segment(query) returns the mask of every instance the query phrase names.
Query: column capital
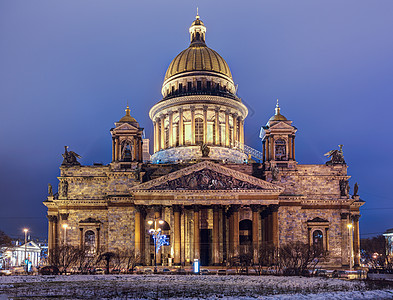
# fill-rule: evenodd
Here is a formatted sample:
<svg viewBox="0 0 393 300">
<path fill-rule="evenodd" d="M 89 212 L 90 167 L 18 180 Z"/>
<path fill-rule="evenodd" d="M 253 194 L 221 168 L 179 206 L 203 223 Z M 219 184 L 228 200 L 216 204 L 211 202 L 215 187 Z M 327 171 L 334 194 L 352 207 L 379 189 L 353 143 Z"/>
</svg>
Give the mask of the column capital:
<svg viewBox="0 0 393 300">
<path fill-rule="evenodd" d="M 173 111 L 171 110 L 169 110 L 168 113 L 169 116 L 172 116 L 173 115 Z"/>
<path fill-rule="evenodd" d="M 60 216 L 61 220 L 64 221 L 68 220 L 69 213 L 61 213 Z"/>
<path fill-rule="evenodd" d="M 263 219 L 269 215 L 269 213 L 267 209 L 260 211 L 260 215 L 262 219 Z"/>
<path fill-rule="evenodd" d="M 182 210 L 182 206 L 180 205 L 174 205 L 172 206 L 173 212 L 180 212 L 181 214 Z"/>
<path fill-rule="evenodd" d="M 58 216 L 52 215 L 47 215 L 48 220 L 51 222 L 56 222 L 58 218 L 56 217 Z"/>
<path fill-rule="evenodd" d="M 194 105 L 192 105 L 191 104 L 190 109 L 191 112 L 195 112 L 195 108 L 196 109 Z"/>
<path fill-rule="evenodd" d="M 255 205 L 250 205 L 250 207 L 253 213 L 254 212 L 259 212 L 261 208 L 261 206 L 257 204 L 256 205 L 254 204 Z"/>
<path fill-rule="evenodd" d="M 230 206 L 230 210 L 233 212 L 238 212 L 241 206 L 242 205 L 235 204 Z"/>
<path fill-rule="evenodd" d="M 179 113 L 182 113 L 183 111 L 183 107 L 179 107 L 178 110 Z"/>
<path fill-rule="evenodd" d="M 219 113 L 220 111 L 220 107 L 218 106 L 217 105 L 214 109 L 215 112 Z"/>
<path fill-rule="evenodd" d="M 213 205 L 212 207 L 213 211 L 218 212 L 221 207 L 221 205 Z"/>
<path fill-rule="evenodd" d="M 193 205 L 193 208 L 194 212 L 199 212 L 201 208 L 201 206 L 199 205 Z"/>
<path fill-rule="evenodd" d="M 341 213 L 340 215 L 342 220 L 347 219 L 348 219 L 349 215 L 349 213 Z"/>
<path fill-rule="evenodd" d="M 207 112 L 208 108 L 208 106 L 207 105 L 203 105 L 202 108 L 204 112 Z"/>
<path fill-rule="evenodd" d="M 275 204 L 273 205 L 269 205 L 269 207 L 268 207 L 271 212 L 277 212 L 279 208 L 279 205 Z"/>
<path fill-rule="evenodd" d="M 143 213 L 147 212 L 146 211 L 146 206 L 144 205 L 135 205 L 135 207 L 136 211 L 137 211 L 142 214 Z"/>
<path fill-rule="evenodd" d="M 360 217 L 362 216 L 360 215 L 352 215 L 351 218 L 353 221 L 358 222 Z"/>
</svg>

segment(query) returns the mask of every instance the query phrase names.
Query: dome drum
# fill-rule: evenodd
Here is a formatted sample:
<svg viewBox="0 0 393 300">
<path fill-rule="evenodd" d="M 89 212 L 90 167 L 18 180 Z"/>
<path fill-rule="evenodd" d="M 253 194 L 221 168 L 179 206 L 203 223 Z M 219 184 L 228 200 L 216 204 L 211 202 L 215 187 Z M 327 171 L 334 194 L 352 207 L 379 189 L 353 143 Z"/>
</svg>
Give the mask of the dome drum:
<svg viewBox="0 0 393 300">
<path fill-rule="evenodd" d="M 204 160 L 202 152 L 199 146 L 191 146 L 187 147 L 178 147 L 159 151 L 153 154 L 151 158 L 152 163 L 171 163 L 188 162 L 194 160 Z M 215 160 L 230 163 L 244 163 L 247 159 L 247 155 L 240 151 L 236 149 L 227 148 L 211 146 L 210 145 L 209 150 L 210 150 L 208 160 Z"/>
<path fill-rule="evenodd" d="M 218 95 L 234 99 L 238 99 L 239 98 L 235 95 L 236 89 L 232 81 L 225 76 L 217 76 L 214 74 L 207 72 L 200 72 L 198 73 L 193 73 L 192 77 L 185 74 L 176 76 L 167 82 L 163 84 L 162 93 L 164 99 L 177 95 L 190 94 L 207 94 Z"/>
</svg>

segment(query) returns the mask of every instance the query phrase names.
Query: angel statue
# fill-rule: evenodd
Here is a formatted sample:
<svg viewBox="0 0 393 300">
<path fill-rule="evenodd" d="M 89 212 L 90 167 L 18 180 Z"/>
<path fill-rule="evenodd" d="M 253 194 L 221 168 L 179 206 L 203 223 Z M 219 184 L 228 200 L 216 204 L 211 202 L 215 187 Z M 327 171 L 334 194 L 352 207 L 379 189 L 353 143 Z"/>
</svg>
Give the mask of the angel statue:
<svg viewBox="0 0 393 300">
<path fill-rule="evenodd" d="M 77 161 L 77 158 L 81 158 L 81 156 L 76 153 L 72 151 L 68 151 L 68 146 L 63 146 L 65 147 L 65 151 L 63 155 L 62 153 L 63 159 L 62 165 L 68 166 L 79 165 L 81 164 Z"/>
<path fill-rule="evenodd" d="M 339 150 L 335 149 L 336 150 L 332 150 L 325 154 L 324 155 L 331 159 L 329 160 L 331 161 L 326 162 L 326 165 L 342 164 L 346 164 L 343 153 L 342 149 L 343 145 L 339 145 Z"/>
<path fill-rule="evenodd" d="M 200 147 L 202 153 L 202 157 L 208 157 L 210 152 L 210 149 L 207 144 L 202 144 Z"/>
<path fill-rule="evenodd" d="M 354 186 L 354 189 L 353 196 L 358 196 L 358 190 L 359 186 L 357 182 L 356 182 Z"/>
</svg>

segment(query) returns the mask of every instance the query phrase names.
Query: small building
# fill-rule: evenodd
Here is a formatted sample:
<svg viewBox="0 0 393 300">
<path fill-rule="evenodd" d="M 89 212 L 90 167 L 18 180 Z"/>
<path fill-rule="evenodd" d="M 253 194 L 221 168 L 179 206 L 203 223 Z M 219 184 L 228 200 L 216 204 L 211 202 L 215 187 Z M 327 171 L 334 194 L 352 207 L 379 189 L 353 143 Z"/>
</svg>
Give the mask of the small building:
<svg viewBox="0 0 393 300">
<path fill-rule="evenodd" d="M 0 264 L 3 269 L 8 269 L 12 267 L 25 266 L 25 260 L 26 258 L 33 268 L 34 267 L 40 266 L 41 258 L 41 251 L 42 251 L 41 247 L 37 245 L 34 241 L 30 241 L 25 244 L 15 246 L 7 248 L 4 252 L 1 263 Z"/>
<path fill-rule="evenodd" d="M 393 256 L 393 228 L 389 229 L 387 229 L 385 233 L 382 235 L 385 237 L 386 243 L 386 255 L 389 257 Z"/>
</svg>

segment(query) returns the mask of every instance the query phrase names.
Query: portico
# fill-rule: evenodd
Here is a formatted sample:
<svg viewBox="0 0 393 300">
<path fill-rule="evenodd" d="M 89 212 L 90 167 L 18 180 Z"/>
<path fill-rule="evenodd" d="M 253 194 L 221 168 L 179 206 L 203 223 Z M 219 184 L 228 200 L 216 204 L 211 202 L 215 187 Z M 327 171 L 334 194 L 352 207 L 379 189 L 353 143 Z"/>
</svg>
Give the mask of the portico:
<svg viewBox="0 0 393 300">
<path fill-rule="evenodd" d="M 170 225 L 169 234 L 171 238 L 171 245 L 166 249 L 161 250 L 164 257 L 173 259 L 174 265 L 183 265 L 191 262 L 195 259 L 201 259 L 204 264 L 219 265 L 226 263 L 242 252 L 255 250 L 260 247 L 261 242 L 270 242 L 277 245 L 279 240 L 278 223 L 278 196 L 282 192 L 282 188 L 262 180 L 227 168 L 209 161 L 205 161 L 192 166 L 140 185 L 132 189 L 134 203 L 137 207 L 135 222 L 146 224 L 146 219 L 153 215 L 155 211 L 160 211 L 160 218 Z M 141 231 L 142 226 L 135 225 L 135 245 L 142 244 L 138 239 L 144 235 L 146 241 L 147 230 Z M 147 248 L 141 260 L 149 264 L 149 254 L 152 250 Z M 250 221 L 251 226 L 240 232 L 240 222 Z M 203 183 L 193 188 L 193 180 L 205 183 L 210 189 L 204 189 Z M 141 206 L 147 212 L 144 216 L 140 212 Z M 225 190 L 232 189 L 230 194 Z M 256 260 L 256 251 L 253 252 Z"/>
</svg>

